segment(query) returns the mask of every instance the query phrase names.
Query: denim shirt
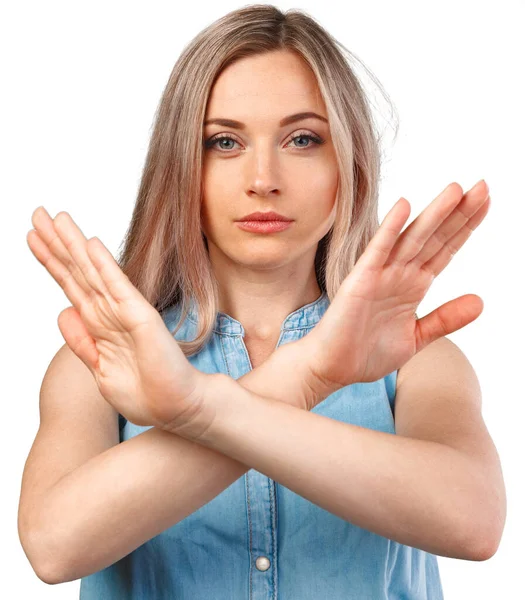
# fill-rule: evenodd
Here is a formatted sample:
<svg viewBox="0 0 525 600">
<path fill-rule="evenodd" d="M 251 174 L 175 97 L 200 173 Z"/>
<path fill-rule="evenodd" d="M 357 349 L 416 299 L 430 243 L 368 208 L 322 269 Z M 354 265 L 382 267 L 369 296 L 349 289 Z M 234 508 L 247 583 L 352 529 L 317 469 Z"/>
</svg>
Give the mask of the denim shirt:
<svg viewBox="0 0 525 600">
<path fill-rule="evenodd" d="M 443 594 L 436 556 L 416 548 L 398 543 L 357 526 L 329 512 L 254 469 L 250 469 L 216 497 L 185 518 L 146 542 L 114 564 L 81 579 L 80 596 L 81 600 L 342 600 L 442 600 Z M 336 420 L 395 435 L 394 412 L 397 370 L 379 380 L 349 385 L 331 394 L 311 411 Z M 207 373 L 223 373 L 237 379 L 252 369 L 245 343 L 242 323 L 219 311 L 211 338 L 203 349 L 188 359 L 196 368 Z M 330 304 L 325 291 L 318 299 L 290 313 L 283 321 L 278 346 L 300 339 L 313 329 Z M 191 340 L 196 335 L 198 315 L 194 303 L 184 323 L 174 337 L 179 340 Z M 133 424 L 119 414 L 120 442 L 127 440 L 151 428 Z M 160 313 L 167 327 L 173 331 L 181 311 L 177 304 Z M 133 471 L 122 473 L 122 477 L 134 477 Z"/>
</svg>

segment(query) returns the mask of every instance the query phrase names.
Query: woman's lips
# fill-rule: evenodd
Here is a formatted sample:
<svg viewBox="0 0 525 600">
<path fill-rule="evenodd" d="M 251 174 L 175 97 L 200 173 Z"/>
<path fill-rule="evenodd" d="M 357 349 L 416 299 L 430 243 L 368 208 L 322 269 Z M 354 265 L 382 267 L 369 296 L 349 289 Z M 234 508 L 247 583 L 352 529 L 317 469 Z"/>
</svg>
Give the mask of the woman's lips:
<svg viewBox="0 0 525 600">
<path fill-rule="evenodd" d="M 266 221 L 258 220 L 256 221 L 237 221 L 236 224 L 242 229 L 246 231 L 254 232 L 259 233 L 270 233 L 282 231 L 288 228 L 292 225 L 293 221 Z"/>
</svg>

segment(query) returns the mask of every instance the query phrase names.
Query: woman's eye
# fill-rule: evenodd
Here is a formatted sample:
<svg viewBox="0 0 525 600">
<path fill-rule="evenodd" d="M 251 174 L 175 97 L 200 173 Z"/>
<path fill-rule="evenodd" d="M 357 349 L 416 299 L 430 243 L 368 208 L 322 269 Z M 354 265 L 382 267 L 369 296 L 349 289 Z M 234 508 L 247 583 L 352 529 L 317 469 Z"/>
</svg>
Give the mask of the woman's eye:
<svg viewBox="0 0 525 600">
<path fill-rule="evenodd" d="M 323 140 L 317 136 L 309 134 L 298 134 L 289 141 L 292 142 L 295 140 L 308 140 L 312 142 L 317 145 L 321 145 L 323 142 Z M 295 147 L 300 148 L 310 148 L 313 144 L 306 144 L 303 143 L 295 146 Z"/>
<path fill-rule="evenodd" d="M 204 143 L 207 150 L 208 149 L 213 148 L 217 146 L 218 142 L 223 142 L 221 141 L 226 140 L 230 143 L 226 150 L 232 150 L 233 144 L 238 143 L 232 137 L 224 135 L 221 136 L 219 136 L 212 138 Z M 221 145 L 220 149 L 224 149 L 224 146 Z"/>
<path fill-rule="evenodd" d="M 216 147 L 220 151 L 227 153 L 233 149 L 235 143 L 238 143 L 233 137 L 225 135 L 220 135 L 210 139 L 205 142 L 205 147 L 208 149 Z M 294 145 L 295 148 L 303 148 L 308 149 L 312 147 L 312 143 L 316 145 L 320 145 L 325 142 L 316 135 L 301 133 L 294 136 L 287 145 L 298 140 L 303 140 L 299 143 Z M 229 145 L 225 148 L 221 143 L 220 147 L 218 144 L 223 141 L 227 141 Z"/>
</svg>

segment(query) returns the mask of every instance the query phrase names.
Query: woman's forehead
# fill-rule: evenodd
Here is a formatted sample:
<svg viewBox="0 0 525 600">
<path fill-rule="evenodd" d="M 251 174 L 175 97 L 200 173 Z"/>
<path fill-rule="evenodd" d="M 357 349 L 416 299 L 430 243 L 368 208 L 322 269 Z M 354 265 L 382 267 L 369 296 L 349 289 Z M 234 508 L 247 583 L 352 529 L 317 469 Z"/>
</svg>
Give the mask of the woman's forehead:
<svg viewBox="0 0 525 600">
<path fill-rule="evenodd" d="M 222 108 L 232 103 L 241 105 L 246 103 L 247 98 L 251 102 L 285 102 L 289 96 L 292 109 L 292 113 L 297 102 L 309 102 L 314 100 L 318 94 L 318 85 L 314 74 L 302 61 L 292 54 L 284 56 L 277 56 L 273 53 L 266 55 L 259 55 L 244 58 L 230 65 L 219 75 L 211 91 L 209 102 L 209 108 L 214 109 L 216 105 Z"/>
</svg>

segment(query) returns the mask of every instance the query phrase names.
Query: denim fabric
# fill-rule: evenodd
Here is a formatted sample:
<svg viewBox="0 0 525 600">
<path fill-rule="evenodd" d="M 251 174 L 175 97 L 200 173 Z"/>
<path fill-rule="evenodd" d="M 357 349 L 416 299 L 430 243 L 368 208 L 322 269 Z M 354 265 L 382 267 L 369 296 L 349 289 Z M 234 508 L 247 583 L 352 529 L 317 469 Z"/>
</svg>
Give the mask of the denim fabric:
<svg viewBox="0 0 525 600">
<path fill-rule="evenodd" d="M 115 564 L 81 579 L 80 600 L 277 600 L 442 600 L 443 594 L 436 556 L 416 548 L 403 545 L 359 527 L 330 513 L 257 471 L 251 469 L 211 501 L 181 521 L 145 543 Z M 394 410 L 397 370 L 376 382 L 350 384 L 332 394 L 314 408 L 313 412 L 344 422 L 395 435 Z M 236 379 L 252 369 L 243 339 L 244 329 L 240 322 L 223 313 L 218 313 L 214 332 L 207 345 L 189 360 L 198 369 L 207 373 L 223 372 Z M 330 302 L 324 292 L 318 299 L 289 314 L 283 322 L 278 345 L 289 343 L 306 335 L 322 317 Z M 175 339 L 191 339 L 196 335 L 197 315 L 194 305 Z M 120 415 L 121 442 L 150 429 L 130 423 Z M 180 313 L 179 305 L 174 305 L 160 314 L 172 332 Z M 132 471 L 122 477 L 134 477 Z"/>
</svg>

